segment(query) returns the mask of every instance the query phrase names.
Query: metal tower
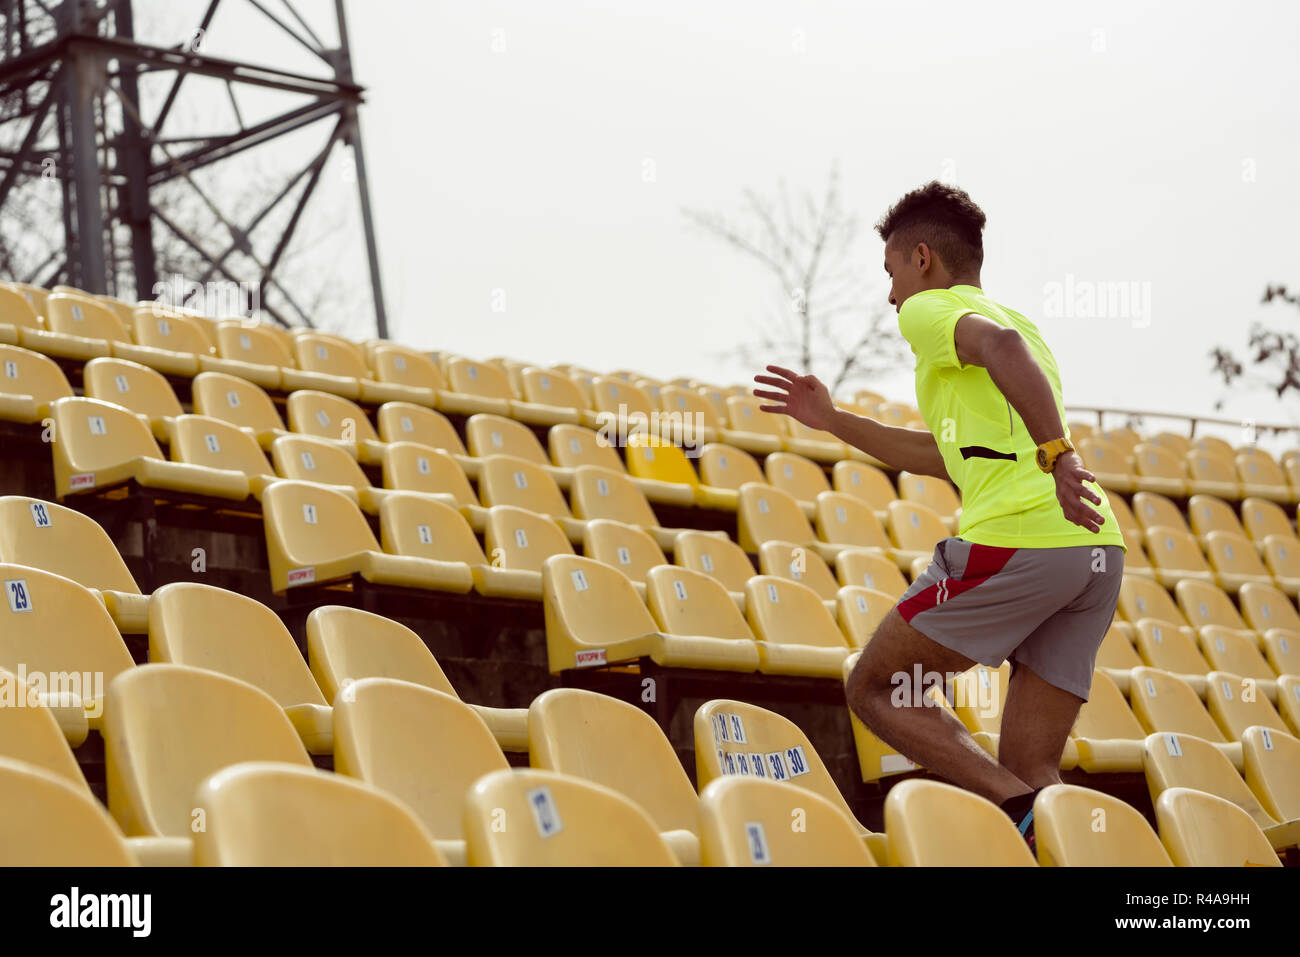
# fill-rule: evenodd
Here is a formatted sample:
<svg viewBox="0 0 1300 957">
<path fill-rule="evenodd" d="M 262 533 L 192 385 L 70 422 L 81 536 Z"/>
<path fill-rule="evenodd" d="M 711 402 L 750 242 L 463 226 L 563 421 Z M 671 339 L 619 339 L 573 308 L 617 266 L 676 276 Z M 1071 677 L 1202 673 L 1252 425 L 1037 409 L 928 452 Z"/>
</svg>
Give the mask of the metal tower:
<svg viewBox="0 0 1300 957">
<path fill-rule="evenodd" d="M 0 0 L 0 277 L 49 287 L 62 282 L 92 292 L 147 299 L 159 280 L 154 230 L 166 230 L 191 249 L 203 267 L 198 282 L 257 283 L 263 311 L 283 326 L 315 324 L 277 271 L 333 151 L 351 149 L 372 289 L 377 335 L 387 338 L 387 324 L 357 110 L 364 91 L 353 79 L 343 0 L 333 0 L 339 45 L 329 47 L 289 0 L 224 0 L 225 6 L 251 6 L 263 28 L 258 39 L 304 47 L 324 64 L 319 77 L 207 55 L 202 41 L 223 0 L 211 0 L 188 40 L 168 48 L 137 42 L 132 0 Z M 210 165 L 239 163 L 248 152 L 318 123 L 322 147 L 262 206 L 239 223 L 197 182 L 193 173 Z M 200 75 L 224 82 L 234 118 L 232 128 L 195 135 L 169 135 L 168 119 L 187 96 L 203 93 L 184 81 Z M 64 239 L 44 256 L 24 247 L 23 218 L 32 214 L 18 199 L 36 181 L 58 199 L 44 214 L 49 221 L 60 215 Z M 220 227 L 197 235 L 170 215 L 158 195 L 160 188 L 187 190 Z M 244 123 L 237 92 L 251 88 L 283 91 L 294 104 L 254 123 Z M 171 87 L 159 106 L 141 108 L 140 79 L 153 74 L 168 75 Z M 250 234 L 261 225 L 257 249 Z M 279 222 L 267 242 L 268 225 Z"/>
</svg>

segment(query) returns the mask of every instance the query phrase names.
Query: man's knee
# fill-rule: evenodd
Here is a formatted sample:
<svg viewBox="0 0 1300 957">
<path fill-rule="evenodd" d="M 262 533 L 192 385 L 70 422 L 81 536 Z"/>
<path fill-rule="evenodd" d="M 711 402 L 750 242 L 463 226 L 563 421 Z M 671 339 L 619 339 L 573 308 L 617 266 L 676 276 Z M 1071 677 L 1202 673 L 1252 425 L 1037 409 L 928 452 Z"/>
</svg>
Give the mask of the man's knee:
<svg viewBox="0 0 1300 957">
<path fill-rule="evenodd" d="M 892 675 L 894 670 L 887 660 L 884 647 L 888 640 L 887 618 L 879 626 L 846 680 L 846 695 L 850 708 L 865 722 L 864 713 L 871 713 L 879 704 L 887 699 L 892 689 Z"/>
</svg>

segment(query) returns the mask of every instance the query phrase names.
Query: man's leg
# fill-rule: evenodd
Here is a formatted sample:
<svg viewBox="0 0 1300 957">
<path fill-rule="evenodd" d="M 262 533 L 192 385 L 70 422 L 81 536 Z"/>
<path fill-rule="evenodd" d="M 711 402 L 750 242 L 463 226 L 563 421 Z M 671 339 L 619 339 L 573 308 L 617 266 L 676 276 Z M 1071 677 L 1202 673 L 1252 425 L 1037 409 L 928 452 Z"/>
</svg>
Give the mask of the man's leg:
<svg viewBox="0 0 1300 957">
<path fill-rule="evenodd" d="M 999 760 L 1001 765 L 1034 790 L 1061 783 L 1059 769 L 1061 756 L 1083 700 L 1072 693 L 1050 684 L 1024 664 L 1015 661 L 1005 704 L 999 740 Z"/>
<path fill-rule="evenodd" d="M 928 770 L 999 804 L 1007 799 L 1033 790 L 1028 783 L 992 758 L 953 714 L 939 706 L 912 706 L 912 694 L 906 695 L 907 707 L 896 707 L 891 700 L 898 686 L 892 677 L 897 674 L 906 675 L 910 684 L 918 664 L 922 673 L 959 673 L 975 666 L 976 662 L 931 640 L 906 622 L 895 607 L 881 623 L 849 677 L 845 690 L 850 708 L 869 729 L 887 743 Z"/>
</svg>

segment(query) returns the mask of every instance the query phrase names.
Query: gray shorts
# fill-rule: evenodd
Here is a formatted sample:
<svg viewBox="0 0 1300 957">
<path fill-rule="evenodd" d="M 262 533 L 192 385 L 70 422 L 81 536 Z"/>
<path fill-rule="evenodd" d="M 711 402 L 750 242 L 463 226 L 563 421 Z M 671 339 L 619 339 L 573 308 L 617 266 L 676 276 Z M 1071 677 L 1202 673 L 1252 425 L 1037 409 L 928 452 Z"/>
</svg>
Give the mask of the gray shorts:
<svg viewBox="0 0 1300 957">
<path fill-rule="evenodd" d="M 939 541 L 930 565 L 902 596 L 897 607 L 904 620 L 934 642 L 994 669 L 1010 657 L 1013 668 L 1022 663 L 1046 682 L 1088 700 L 1097 651 L 1114 616 L 1123 573 L 1124 551 L 1117 545 L 1049 548 L 1011 548 L 974 544 L 958 537 Z"/>
</svg>

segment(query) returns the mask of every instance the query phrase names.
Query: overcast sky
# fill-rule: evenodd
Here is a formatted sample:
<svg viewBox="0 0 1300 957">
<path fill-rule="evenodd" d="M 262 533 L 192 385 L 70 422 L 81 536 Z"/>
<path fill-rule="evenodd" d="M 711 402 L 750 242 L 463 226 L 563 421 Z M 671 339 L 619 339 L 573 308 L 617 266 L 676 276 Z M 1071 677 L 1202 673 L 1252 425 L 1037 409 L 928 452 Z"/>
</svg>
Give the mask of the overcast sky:
<svg viewBox="0 0 1300 957">
<path fill-rule="evenodd" d="M 963 186 L 986 211 L 984 291 L 1039 324 L 1061 365 L 1067 403 L 1207 414 L 1224 392 L 1206 355 L 1217 343 L 1243 350 L 1252 320 L 1296 326 L 1295 309 L 1258 303 L 1266 283 L 1300 284 L 1299 4 L 1279 2 L 1074 4 L 933 2 L 923 8 L 897 3 L 659 0 L 466 2 L 352 1 L 347 5 L 356 76 L 369 89 L 362 119 L 392 335 L 405 343 L 480 357 L 504 355 L 540 363 L 570 361 L 599 370 L 630 367 L 662 379 L 684 374 L 725 383 L 747 381 L 754 371 L 729 356 L 773 298 L 762 271 L 685 221 L 683 206 L 736 213 L 746 186 L 770 194 L 782 178 L 795 189 L 820 191 L 837 160 L 846 202 L 862 219 L 861 268 L 886 296 L 881 244 L 869 227 L 902 192 L 938 177 Z M 1224 415 L 1299 422 L 1298 403 L 1256 390 L 1231 397 Z M 913 399 L 910 368 L 876 383 L 892 398 Z M 1121 316 L 1106 315 L 1106 288 L 1132 292 Z M 346 331 L 365 337 L 372 318 L 359 312 Z M 339 266 L 366 282 L 363 258 Z"/>
</svg>

